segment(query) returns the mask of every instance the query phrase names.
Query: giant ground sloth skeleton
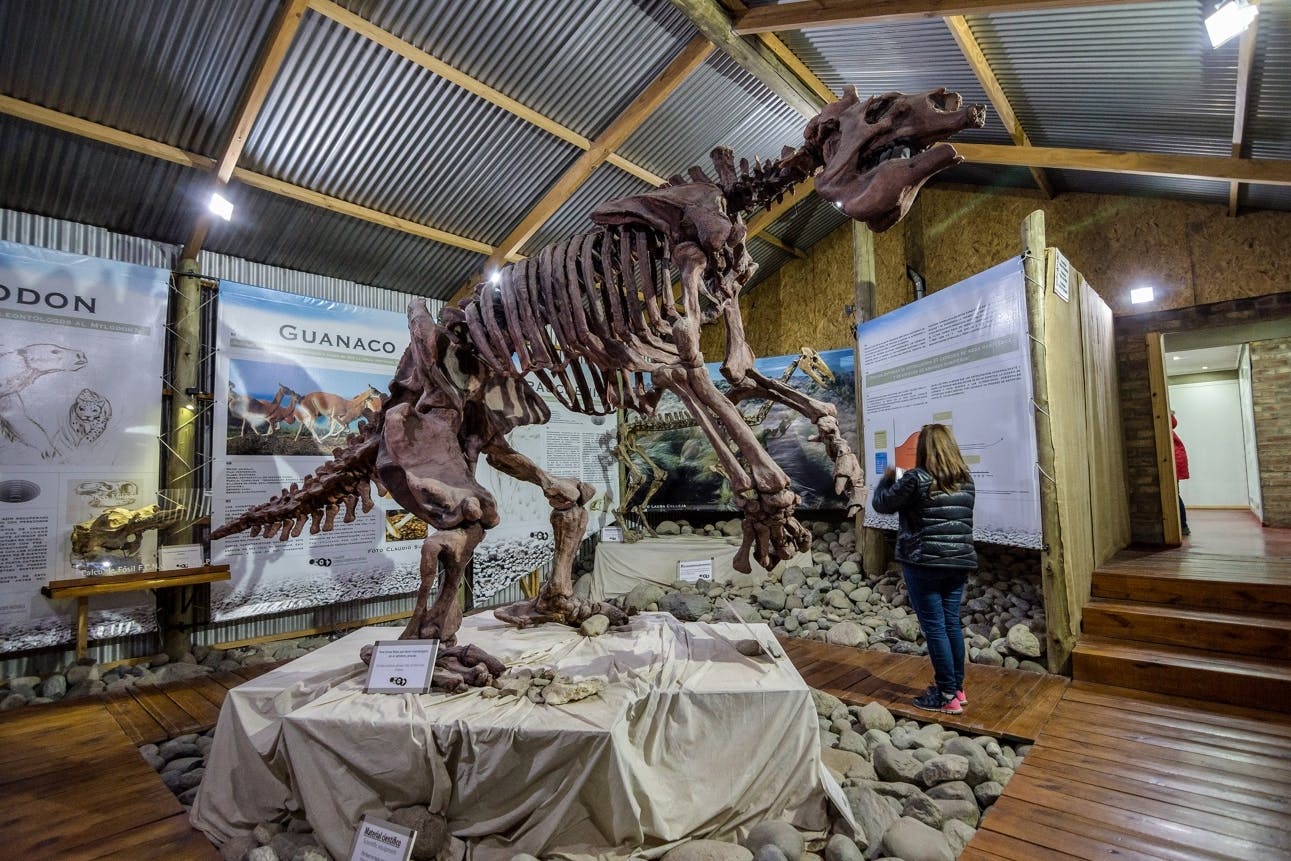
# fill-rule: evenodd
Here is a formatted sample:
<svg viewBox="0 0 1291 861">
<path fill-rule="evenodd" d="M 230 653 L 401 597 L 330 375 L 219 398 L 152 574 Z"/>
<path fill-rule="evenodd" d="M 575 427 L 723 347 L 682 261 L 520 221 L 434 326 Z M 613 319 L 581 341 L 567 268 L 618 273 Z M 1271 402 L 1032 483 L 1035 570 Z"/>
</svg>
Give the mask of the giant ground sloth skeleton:
<svg viewBox="0 0 1291 861">
<path fill-rule="evenodd" d="M 461 617 L 456 598 L 463 572 L 485 531 L 499 522 L 496 500 L 473 477 L 480 457 L 502 472 L 541 487 L 550 503 L 555 546 L 552 572 L 536 598 L 497 609 L 498 618 L 518 626 L 549 621 L 576 624 L 598 611 L 622 622 L 623 614 L 613 606 L 574 598 L 570 570 L 587 523 L 593 488 L 574 479 L 552 476 L 507 444 L 506 433 L 519 426 L 547 422 L 551 413 L 527 379 L 536 379 L 570 410 L 595 415 L 626 407 L 649 416 L 665 390 L 678 396 L 712 443 L 743 516 L 743 539 L 735 567 L 748 572 L 750 553 L 766 568 L 808 547 L 810 536 L 792 515 L 797 501 L 787 477 L 759 444 L 737 408 L 743 399 L 764 398 L 792 407 L 811 420 L 835 465 L 836 491 L 848 495 L 854 509 L 864 503 L 863 477 L 858 461 L 839 432 L 834 409 L 758 372 L 746 341 L 737 296 L 756 268 L 746 249 L 745 216 L 779 199 L 813 174 L 817 192 L 878 232 L 901 220 L 927 178 L 961 160 L 944 138 L 985 121 L 981 106 L 961 108 L 959 95 L 940 90 L 914 96 L 891 93 L 861 102 L 852 89 L 807 124 L 803 144 L 769 163 L 737 166 L 730 149 L 714 150 L 715 180 L 696 167 L 657 190 L 601 204 L 590 215 L 596 227 L 502 270 L 497 283 L 480 283 L 472 296 L 433 319 L 422 299 L 408 309 L 410 340 L 382 408 L 319 471 L 213 532 L 217 538 L 244 531 L 281 539 L 329 530 L 342 507 L 346 523 L 371 507 L 370 480 L 435 529 L 422 546 L 420 591 L 404 637 L 441 640 L 436 684 L 484 684 L 504 667 L 477 648 L 455 644 Z M 701 325 L 720 318 L 728 338 L 722 372 L 731 387 L 723 394 L 709 378 L 699 346 Z M 440 580 L 436 601 L 427 605 L 437 574 Z"/>
</svg>

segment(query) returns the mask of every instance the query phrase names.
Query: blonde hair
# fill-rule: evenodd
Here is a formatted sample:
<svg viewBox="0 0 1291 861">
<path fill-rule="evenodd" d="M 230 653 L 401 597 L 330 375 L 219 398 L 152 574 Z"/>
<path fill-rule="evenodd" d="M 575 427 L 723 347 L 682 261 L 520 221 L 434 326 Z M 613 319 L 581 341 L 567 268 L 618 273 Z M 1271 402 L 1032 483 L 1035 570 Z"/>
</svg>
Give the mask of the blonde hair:
<svg viewBox="0 0 1291 861">
<path fill-rule="evenodd" d="M 922 427 L 918 441 L 916 453 L 916 466 L 928 472 L 934 480 L 934 487 L 948 493 L 955 492 L 961 484 L 971 481 L 971 476 L 957 444 L 948 428 L 942 424 L 929 424 Z"/>
</svg>

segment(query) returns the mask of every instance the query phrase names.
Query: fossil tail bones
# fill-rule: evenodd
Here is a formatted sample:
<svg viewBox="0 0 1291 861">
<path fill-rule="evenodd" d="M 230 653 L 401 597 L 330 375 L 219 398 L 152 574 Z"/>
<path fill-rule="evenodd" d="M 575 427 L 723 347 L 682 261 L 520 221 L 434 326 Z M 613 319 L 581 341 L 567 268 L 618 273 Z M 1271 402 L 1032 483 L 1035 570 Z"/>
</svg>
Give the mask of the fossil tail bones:
<svg viewBox="0 0 1291 861">
<path fill-rule="evenodd" d="M 541 487 L 550 505 L 555 547 L 552 570 L 536 598 L 498 609 L 494 614 L 517 627 L 550 620 L 574 625 L 600 611 L 617 623 L 626 617 L 611 605 L 583 600 L 572 593 L 572 563 L 585 531 L 593 488 L 577 479 L 553 476 L 509 445 L 505 434 L 519 426 L 547 422 L 551 413 L 530 379 L 574 412 L 596 415 L 627 407 L 649 417 L 663 392 L 674 392 L 713 445 L 743 517 L 743 537 L 735 567 L 749 571 L 750 555 L 767 568 L 809 546 L 809 534 L 792 515 L 798 497 L 739 412 L 739 402 L 756 397 L 787 405 L 811 420 L 835 468 L 836 490 L 859 508 L 865 492 L 859 463 L 840 433 L 834 409 L 758 372 L 745 338 L 737 295 L 757 269 L 747 250 L 745 216 L 789 194 L 795 185 L 817 173 L 816 190 L 853 218 L 881 231 L 900 221 L 928 177 L 960 160 L 944 138 L 985 121 L 983 107 L 961 107 L 959 96 L 941 89 L 918 95 L 887 94 L 862 101 L 851 88 L 806 125 L 803 143 L 770 162 L 737 162 L 729 148 L 714 149 L 715 179 L 696 166 L 657 190 L 600 204 L 590 215 L 596 227 L 505 268 L 435 320 L 421 299 L 408 307 L 410 340 L 384 402 L 329 463 L 305 480 L 213 532 L 217 538 L 250 528 L 272 538 L 330 529 L 340 506 L 352 520 L 355 504 L 370 509 L 369 479 L 436 530 L 422 544 L 420 590 L 404 637 L 441 639 L 437 685 L 484 684 L 503 669 L 495 659 L 455 642 L 462 615 L 455 600 L 467 563 L 486 530 L 499 523 L 497 501 L 474 477 L 481 456 L 497 470 Z M 724 394 L 710 380 L 699 345 L 701 324 L 721 319 L 728 339 L 721 371 L 731 386 Z"/>
</svg>

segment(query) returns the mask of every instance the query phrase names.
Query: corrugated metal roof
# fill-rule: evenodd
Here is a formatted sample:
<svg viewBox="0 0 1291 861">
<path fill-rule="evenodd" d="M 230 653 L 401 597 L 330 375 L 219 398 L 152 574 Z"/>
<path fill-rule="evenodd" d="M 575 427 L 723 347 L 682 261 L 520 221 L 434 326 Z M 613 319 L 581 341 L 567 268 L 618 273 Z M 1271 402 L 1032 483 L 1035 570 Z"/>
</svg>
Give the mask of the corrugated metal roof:
<svg viewBox="0 0 1291 861">
<path fill-rule="evenodd" d="M 254 261 L 335 277 L 397 291 L 436 298 L 450 297 L 483 262 L 484 256 L 240 185 L 233 185 L 227 191 L 235 206 L 235 218 L 229 222 L 215 221 L 205 244 L 208 249 Z"/>
<path fill-rule="evenodd" d="M 1240 190 L 1239 205 L 1244 208 L 1265 209 L 1291 211 L 1291 186 L 1256 185 L 1243 185 Z"/>
<path fill-rule="evenodd" d="M 1202 5 L 1198 0 L 1155 0 L 1149 3 L 975 17 L 969 23 L 1029 136 L 1036 145 L 1128 151 L 1229 155 L 1232 131 L 1238 39 L 1218 50 L 1211 48 L 1204 29 Z"/>
<path fill-rule="evenodd" d="M 1049 172 L 1056 190 L 1115 195 L 1157 197 L 1168 197 L 1184 200 L 1227 205 L 1229 186 L 1228 182 L 1099 172 L 1061 170 Z"/>
<path fill-rule="evenodd" d="M 650 191 L 653 186 L 608 164 L 602 164 L 560 209 L 538 230 L 521 251 L 526 255 L 533 255 L 547 245 L 564 239 L 593 226 L 587 216 L 599 203 Z"/>
<path fill-rule="evenodd" d="M 179 249 L 176 245 L 144 239 L 69 220 L 52 218 L 0 208 L 0 240 L 75 254 L 123 262 L 142 266 L 170 269 Z"/>
<path fill-rule="evenodd" d="M 264 0 L 115 0 L 101 3 L 76 0 L 0 3 L 0 93 L 211 156 L 227 143 L 236 106 L 278 4 Z"/>
<path fill-rule="evenodd" d="M 378 26 L 588 138 L 595 136 L 653 79 L 696 32 L 684 15 L 668 0 L 533 2 L 502 0 L 346 0 L 341 4 Z"/>
<path fill-rule="evenodd" d="M 1291 3 L 1262 3 L 1258 18 L 1257 47 L 1252 72 L 1253 88 L 1249 108 L 1246 138 L 1250 156 L 1260 158 L 1291 158 Z M 1278 195 L 1260 195 L 1267 199 L 1279 199 Z M 1280 209 L 1291 209 L 1284 204 Z"/>
<path fill-rule="evenodd" d="M 469 93 L 330 20 L 310 12 L 306 17 L 282 72 L 277 79 L 247 145 L 244 166 L 339 198 L 495 245 L 579 154 L 579 149 Z"/>
<path fill-rule="evenodd" d="M 942 87 L 960 93 L 965 102 L 988 105 L 986 128 L 963 131 L 955 139 L 985 143 L 1009 143 L 1011 139 L 991 109 L 985 93 L 945 23 L 937 19 L 910 23 L 866 25 L 798 31 L 780 34 L 784 42 L 825 83 L 839 94 L 847 84 L 855 86 L 861 98 L 896 90 L 911 94 Z"/>
<path fill-rule="evenodd" d="M 789 245 L 800 250 L 809 248 L 850 220 L 833 204 L 816 194 L 812 194 L 792 208 L 768 228 L 767 232 Z"/>
<path fill-rule="evenodd" d="M 714 174 L 709 154 L 716 145 L 726 145 L 734 151 L 737 159 L 759 157 L 765 160 L 778 157 L 784 145 L 801 145 L 805 120 L 723 52 L 715 51 L 618 150 L 620 154 L 660 175 L 667 177 L 697 165 Z"/>
<path fill-rule="evenodd" d="M 0 114 L 0 207 L 18 210 L 95 225 L 125 234 L 182 243 L 200 207 L 195 198 L 201 174 L 185 167 L 66 134 Z"/>
</svg>

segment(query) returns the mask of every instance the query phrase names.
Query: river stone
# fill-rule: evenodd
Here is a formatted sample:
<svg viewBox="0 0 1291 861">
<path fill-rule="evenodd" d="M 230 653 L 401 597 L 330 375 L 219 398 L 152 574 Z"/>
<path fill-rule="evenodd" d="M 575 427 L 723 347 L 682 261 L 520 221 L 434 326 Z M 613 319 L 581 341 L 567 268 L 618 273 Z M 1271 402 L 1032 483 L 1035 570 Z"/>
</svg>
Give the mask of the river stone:
<svg viewBox="0 0 1291 861">
<path fill-rule="evenodd" d="M 412 849 L 412 861 L 434 861 L 447 846 L 450 837 L 445 817 L 429 810 L 426 806 L 418 805 L 393 810 L 390 816 L 390 822 L 418 831 Z"/>
<path fill-rule="evenodd" d="M 863 736 L 849 728 L 839 731 L 839 738 L 838 747 L 844 750 L 863 755 L 869 754 L 869 750 L 866 744 Z"/>
<path fill-rule="evenodd" d="M 86 682 L 100 679 L 101 675 L 101 671 L 98 665 L 75 665 L 67 669 L 65 674 L 66 680 L 70 687 Z"/>
<path fill-rule="evenodd" d="M 66 694 L 68 686 L 68 682 L 66 677 L 60 674 L 54 674 L 45 679 L 40 688 L 40 696 L 55 700 L 62 697 Z"/>
<path fill-rule="evenodd" d="M 881 745 L 872 751 L 872 759 L 876 772 L 882 780 L 892 782 L 914 783 L 924 767 L 914 756 L 907 752 L 899 750 L 891 745 Z"/>
<path fill-rule="evenodd" d="M 1044 674 L 1048 674 L 1048 669 L 1044 666 L 1036 662 L 1029 660 L 1023 660 L 1019 662 L 1019 669 L 1024 671 Z"/>
<path fill-rule="evenodd" d="M 863 851 L 878 844 L 884 833 L 898 818 L 898 812 L 892 809 L 885 799 L 870 788 L 859 786 L 849 786 L 843 790 L 861 833 L 857 840 L 857 844 Z"/>
<path fill-rule="evenodd" d="M 806 575 L 802 568 L 795 566 L 788 566 L 784 571 L 780 579 L 782 587 L 788 592 L 798 589 L 806 583 Z"/>
<path fill-rule="evenodd" d="M 861 708 L 858 715 L 858 721 L 865 730 L 875 730 L 886 733 L 890 732 L 895 726 L 895 719 L 890 712 L 880 702 L 870 702 Z"/>
<path fill-rule="evenodd" d="M 756 599 L 758 603 L 762 608 L 775 611 L 784 610 L 787 597 L 785 590 L 778 585 L 774 584 L 770 584 L 763 589 L 757 594 Z"/>
<path fill-rule="evenodd" d="M 839 589 L 831 589 L 825 596 L 825 603 L 832 608 L 843 610 L 852 610 L 852 604 L 846 593 Z"/>
<path fill-rule="evenodd" d="M 768 845 L 776 847 L 788 861 L 799 861 L 805 848 L 804 836 L 788 822 L 780 821 L 767 821 L 754 826 L 742 842 L 743 846 L 753 852 L 755 859 L 761 859 L 760 850 Z M 762 859 L 762 861 L 771 861 L 771 859 Z"/>
<path fill-rule="evenodd" d="M 919 630 L 916 620 L 909 617 L 902 617 L 892 619 L 892 626 L 899 638 L 904 641 L 909 643 L 913 643 L 917 641 L 919 637 Z"/>
<path fill-rule="evenodd" d="M 863 765 L 869 766 L 868 761 L 862 756 L 852 752 L 835 748 L 822 748 L 821 753 L 822 762 L 834 777 L 841 782 L 849 773 L 853 769 Z"/>
<path fill-rule="evenodd" d="M 907 724 L 903 724 L 890 731 L 889 735 L 892 746 L 900 750 L 908 750 L 918 746 L 916 732 L 914 728 Z"/>
<path fill-rule="evenodd" d="M 930 761 L 938 756 L 936 751 L 926 748 L 915 748 L 909 752 L 921 763 L 926 765 Z"/>
<path fill-rule="evenodd" d="M 223 861 L 242 861 L 247 854 L 258 845 L 255 837 L 251 834 L 243 834 L 226 841 L 219 849 Z"/>
<path fill-rule="evenodd" d="M 1023 624 L 1018 624 L 1009 628 L 1007 635 L 1008 648 L 1016 655 L 1027 658 L 1038 658 L 1041 654 L 1040 642 L 1027 625 Z"/>
<path fill-rule="evenodd" d="M 1004 788 L 1001 784 L 993 781 L 986 781 L 979 784 L 973 789 L 975 800 L 980 807 L 985 808 L 995 803 L 1003 792 Z"/>
<path fill-rule="evenodd" d="M 817 715 L 831 721 L 840 719 L 847 720 L 849 716 L 846 706 L 840 699 L 833 695 L 813 688 L 810 693 Z"/>
<path fill-rule="evenodd" d="M 624 600 L 624 607 L 630 611 L 641 611 L 651 604 L 659 602 L 665 594 L 665 590 L 659 585 L 652 583 L 639 583 L 629 592 Z"/>
<path fill-rule="evenodd" d="M 931 799 L 942 812 L 944 820 L 957 819 L 965 822 L 971 826 L 976 827 L 982 814 L 976 800 L 969 801 L 958 799 Z"/>
<path fill-rule="evenodd" d="M 609 618 L 603 614 L 598 613 L 591 616 L 584 620 L 580 627 L 580 633 L 588 637 L 595 637 L 603 635 L 608 629 L 609 625 Z"/>
<path fill-rule="evenodd" d="M 673 536 L 682 534 L 682 528 L 678 523 L 668 520 L 663 520 L 655 528 L 656 533 L 662 536 Z"/>
<path fill-rule="evenodd" d="M 920 793 L 907 799 L 901 811 L 901 816 L 915 819 L 935 829 L 940 829 L 944 822 L 945 817 L 935 801 L 924 794 Z"/>
<path fill-rule="evenodd" d="M 754 855 L 754 861 L 789 861 L 784 853 L 779 847 L 774 844 L 766 844 L 758 848 Z"/>
<path fill-rule="evenodd" d="M 683 621 L 697 621 L 702 616 L 710 612 L 712 607 L 708 599 L 702 596 L 677 592 L 673 592 L 663 596 L 657 602 L 661 610 L 668 612 Z"/>
<path fill-rule="evenodd" d="M 270 845 L 261 845 L 253 849 L 244 856 L 244 861 L 282 861 Z"/>
<path fill-rule="evenodd" d="M 973 663 L 990 666 L 1003 667 L 1005 658 L 992 648 L 982 648 L 972 659 Z"/>
<path fill-rule="evenodd" d="M 946 838 L 941 831 L 932 828 L 912 818 L 901 817 L 884 833 L 881 843 L 882 850 L 888 855 L 913 861 L 954 861 L 955 857 Z"/>
<path fill-rule="evenodd" d="M 176 773 L 180 774 L 202 766 L 204 762 L 203 758 L 199 756 L 185 756 L 169 760 L 164 766 L 162 770 L 163 775 L 170 773 Z"/>
<path fill-rule="evenodd" d="M 926 790 L 926 794 L 931 798 L 938 799 L 949 799 L 971 801 L 975 800 L 973 787 L 963 781 L 952 781 L 933 786 Z"/>
<path fill-rule="evenodd" d="M 168 761 L 181 757 L 194 757 L 201 756 L 201 751 L 195 741 L 188 741 L 177 738 L 165 742 L 159 746 L 158 753 L 162 758 Z"/>
<path fill-rule="evenodd" d="M 826 635 L 826 641 L 832 644 L 854 647 L 863 645 L 868 639 L 866 630 L 854 621 L 846 620 L 833 625 Z"/>
<path fill-rule="evenodd" d="M 735 518 L 719 523 L 718 527 L 722 534 L 728 537 L 736 537 L 741 536 L 743 531 L 742 522 L 739 518 Z"/>
<path fill-rule="evenodd" d="M 835 834 L 830 837 L 825 847 L 824 861 L 864 861 L 864 854 L 857 845 L 855 841 L 842 834 Z"/>
<path fill-rule="evenodd" d="M 976 833 L 976 829 L 958 819 L 951 819 L 944 823 L 942 831 L 948 842 L 953 853 L 958 856 Z"/>
<path fill-rule="evenodd" d="M 996 765 L 981 745 L 970 739 L 962 737 L 957 737 L 948 741 L 943 748 L 944 753 L 964 757 L 968 763 L 968 771 L 964 780 L 971 786 L 975 786 L 989 779 L 991 769 Z"/>
<path fill-rule="evenodd" d="M 996 766 L 990 771 L 989 779 L 1002 785 L 1006 785 L 1015 772 L 1012 768 L 1004 766 Z"/>
<path fill-rule="evenodd" d="M 279 859 L 292 859 L 298 851 L 306 847 L 318 845 L 312 834 L 302 834 L 287 832 L 283 832 L 274 836 L 268 845 L 272 848 Z"/>
<path fill-rule="evenodd" d="M 839 573 L 845 577 L 851 577 L 860 574 L 860 566 L 854 561 L 843 561 L 839 566 Z"/>
<path fill-rule="evenodd" d="M 738 844 L 712 840 L 693 840 L 669 850 L 663 857 L 661 861 L 753 861 L 753 854 L 749 850 Z"/>
<path fill-rule="evenodd" d="M 969 765 L 967 758 L 953 754 L 942 754 L 928 761 L 919 773 L 918 779 L 920 784 L 929 787 L 942 783 L 964 780 L 968 773 Z"/>
<path fill-rule="evenodd" d="M 295 853 L 290 857 L 290 861 L 332 861 L 331 856 L 326 851 L 316 844 L 302 846 L 297 849 Z"/>
</svg>

